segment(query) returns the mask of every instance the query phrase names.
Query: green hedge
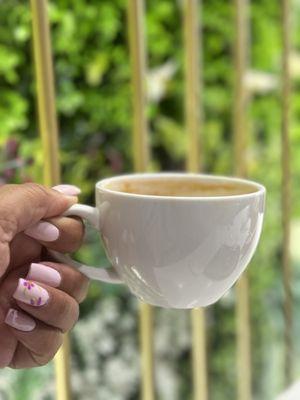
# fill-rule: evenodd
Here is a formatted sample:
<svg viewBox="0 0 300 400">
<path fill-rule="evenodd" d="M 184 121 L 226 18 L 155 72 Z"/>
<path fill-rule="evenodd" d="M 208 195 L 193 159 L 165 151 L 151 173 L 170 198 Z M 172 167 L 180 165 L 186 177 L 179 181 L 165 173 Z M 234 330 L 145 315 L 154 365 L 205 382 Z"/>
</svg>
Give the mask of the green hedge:
<svg viewBox="0 0 300 400">
<path fill-rule="evenodd" d="M 64 182 L 77 184 L 83 191 L 82 201 L 93 202 L 93 185 L 99 178 L 132 170 L 131 136 L 132 118 L 129 53 L 127 44 L 126 15 L 126 2 L 122 0 L 82 1 L 61 0 L 50 4 L 50 11 L 55 69 L 58 113 L 60 129 L 61 159 Z M 251 46 L 249 58 L 252 69 L 267 73 L 267 79 L 275 79 L 275 88 L 268 92 L 256 89 L 249 108 L 248 145 L 247 157 L 250 176 L 264 183 L 268 188 L 267 215 L 261 244 L 250 269 L 252 320 L 252 338 L 253 386 L 256 399 L 271 399 L 282 387 L 283 368 L 281 362 L 283 336 L 280 252 L 280 83 L 281 30 L 279 4 L 266 0 L 256 0 L 251 3 Z M 43 158 L 36 120 L 35 90 L 32 51 L 30 10 L 28 2 L 12 0 L 0 3 L 0 132 L 0 173 L 2 183 L 13 181 L 42 180 Z M 183 79 L 182 16 L 181 1 L 152 0 L 147 2 L 147 33 L 149 76 L 149 97 L 148 116 L 153 159 L 151 169 L 176 170 L 184 169 L 186 143 L 183 109 Z M 234 37 L 234 3 L 211 0 L 202 6 L 204 88 L 203 95 L 205 119 L 203 137 L 204 171 L 229 175 L 234 169 L 232 153 L 232 113 L 234 72 L 232 56 Z M 235 399 L 235 320 L 233 292 L 224 301 L 208 310 L 209 366 L 212 400 Z M 293 180 L 297 183 L 300 167 L 299 126 L 297 119 L 300 111 L 300 97 L 296 89 L 293 96 L 292 153 Z M 115 295 L 127 296 L 126 292 L 93 284 L 89 299 L 82 307 L 83 318 L 90 318 L 98 302 Z M 178 363 L 178 372 L 183 378 L 180 385 L 180 398 L 191 399 L 189 350 L 185 349 L 172 360 Z M 97 246 L 95 237 L 90 237 L 90 244 L 83 248 L 78 256 L 99 263 L 104 256 Z M 299 22 L 299 5 L 294 4 L 293 19 Z M 293 214 L 296 218 L 300 211 L 300 203 L 294 202 Z M 299 48 L 299 36 L 294 35 L 294 48 Z M 295 185 L 294 193 L 295 199 L 299 198 L 299 185 Z M 137 399 L 138 388 L 128 399 Z M 295 89 L 300 83 L 295 75 Z M 19 169 L 12 168 L 17 159 Z M 131 312 L 126 303 L 124 312 Z M 18 400 L 19 393 L 10 397 Z"/>
</svg>

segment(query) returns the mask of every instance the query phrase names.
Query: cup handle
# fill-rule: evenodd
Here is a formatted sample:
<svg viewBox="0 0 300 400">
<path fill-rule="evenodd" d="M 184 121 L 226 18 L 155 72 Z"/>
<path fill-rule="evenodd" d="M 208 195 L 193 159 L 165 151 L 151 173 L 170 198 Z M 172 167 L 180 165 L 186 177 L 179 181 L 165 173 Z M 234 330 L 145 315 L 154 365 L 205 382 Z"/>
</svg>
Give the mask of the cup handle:
<svg viewBox="0 0 300 400">
<path fill-rule="evenodd" d="M 113 267 L 105 268 L 98 268 L 86 265 L 81 263 L 74 260 L 68 255 L 52 250 L 47 251 L 59 262 L 67 264 L 77 269 L 89 278 L 95 280 L 102 281 L 102 282 L 118 284 L 123 283 L 116 272 Z M 75 204 L 62 214 L 62 216 L 79 216 L 85 221 L 89 222 L 98 232 L 99 230 L 99 212 L 97 208 L 81 204 Z"/>
</svg>

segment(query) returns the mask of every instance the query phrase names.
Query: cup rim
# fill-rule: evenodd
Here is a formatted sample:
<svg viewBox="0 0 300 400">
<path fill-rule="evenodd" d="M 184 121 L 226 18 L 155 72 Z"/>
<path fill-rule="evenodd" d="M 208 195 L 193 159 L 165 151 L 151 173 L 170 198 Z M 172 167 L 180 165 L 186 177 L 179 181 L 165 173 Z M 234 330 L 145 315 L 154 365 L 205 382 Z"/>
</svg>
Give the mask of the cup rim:
<svg viewBox="0 0 300 400">
<path fill-rule="evenodd" d="M 96 189 L 106 193 L 120 197 L 144 200 L 175 201 L 220 201 L 244 199 L 255 197 L 266 193 L 266 188 L 261 184 L 255 181 L 239 177 L 197 173 L 181 172 L 156 172 L 154 173 L 135 173 L 119 175 L 112 177 L 102 179 L 96 183 Z M 130 193 L 113 190 L 106 187 L 109 183 L 116 181 L 131 180 L 143 178 L 144 179 L 156 179 L 160 177 L 165 179 L 168 178 L 200 178 L 209 181 L 216 181 L 242 183 L 250 185 L 257 189 L 254 192 L 242 194 L 238 194 L 219 196 L 195 196 L 191 197 L 187 196 L 174 196 L 152 195 Z"/>
</svg>

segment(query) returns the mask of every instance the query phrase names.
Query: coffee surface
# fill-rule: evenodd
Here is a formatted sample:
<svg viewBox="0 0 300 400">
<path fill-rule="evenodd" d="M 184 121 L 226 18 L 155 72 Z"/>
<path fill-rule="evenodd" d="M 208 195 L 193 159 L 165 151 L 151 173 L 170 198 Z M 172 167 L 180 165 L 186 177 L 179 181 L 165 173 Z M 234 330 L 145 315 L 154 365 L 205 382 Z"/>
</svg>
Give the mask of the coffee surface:
<svg viewBox="0 0 300 400">
<path fill-rule="evenodd" d="M 151 179 L 147 178 L 143 179 L 138 178 L 134 179 L 111 182 L 106 186 L 110 190 L 127 193 L 143 195 L 162 196 L 189 197 L 209 197 L 228 196 L 244 194 L 255 192 L 258 190 L 253 185 L 244 183 L 231 182 L 225 180 L 211 181 L 204 179 L 201 181 L 200 179 L 174 178 L 170 179 L 166 178 L 156 179 L 158 178 Z"/>
</svg>

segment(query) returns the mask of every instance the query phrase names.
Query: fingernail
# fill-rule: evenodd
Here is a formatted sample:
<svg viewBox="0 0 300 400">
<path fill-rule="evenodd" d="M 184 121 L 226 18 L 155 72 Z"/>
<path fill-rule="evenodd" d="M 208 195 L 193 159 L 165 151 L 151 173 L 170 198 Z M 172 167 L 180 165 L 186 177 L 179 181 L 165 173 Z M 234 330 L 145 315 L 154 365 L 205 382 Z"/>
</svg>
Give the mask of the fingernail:
<svg viewBox="0 0 300 400">
<path fill-rule="evenodd" d="M 78 187 L 74 185 L 65 184 L 61 184 L 53 187 L 51 188 L 63 194 L 70 196 L 76 196 L 80 194 L 81 193 L 81 189 Z"/>
<path fill-rule="evenodd" d="M 49 295 L 47 291 L 32 281 L 20 278 L 18 284 L 18 286 L 13 296 L 15 299 L 27 304 L 34 306 L 41 306 L 47 303 L 49 299 Z"/>
<path fill-rule="evenodd" d="M 35 225 L 29 228 L 27 228 L 24 232 L 29 236 L 35 239 L 50 242 L 57 240 L 59 236 L 59 231 L 57 227 L 52 224 L 48 222 L 42 221 L 40 221 Z"/>
<path fill-rule="evenodd" d="M 26 278 L 28 280 L 35 281 L 46 284 L 53 287 L 57 287 L 60 285 L 61 281 L 61 277 L 60 273 L 56 270 L 43 264 L 36 263 L 32 263 L 29 270 L 28 274 Z"/>
<path fill-rule="evenodd" d="M 20 311 L 11 308 L 8 312 L 5 319 L 5 323 L 10 326 L 18 330 L 26 332 L 32 331 L 35 327 L 36 325 L 35 321 L 24 313 Z"/>
</svg>

